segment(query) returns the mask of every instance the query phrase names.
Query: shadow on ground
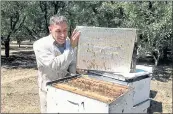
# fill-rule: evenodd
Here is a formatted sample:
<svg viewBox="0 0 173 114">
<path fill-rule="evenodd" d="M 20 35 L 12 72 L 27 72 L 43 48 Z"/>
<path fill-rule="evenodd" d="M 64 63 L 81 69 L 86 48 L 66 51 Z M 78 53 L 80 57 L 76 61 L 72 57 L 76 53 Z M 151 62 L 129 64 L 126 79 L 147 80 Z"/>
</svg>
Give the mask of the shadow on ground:
<svg viewBox="0 0 173 114">
<path fill-rule="evenodd" d="M 150 99 L 151 97 L 150 107 L 148 108 L 148 112 L 149 114 L 153 114 L 155 112 L 161 112 L 159 113 L 163 112 L 162 107 L 162 102 L 160 102 L 153 100 L 155 97 L 157 93 L 157 91 L 151 90 L 150 91 Z"/>
<path fill-rule="evenodd" d="M 163 112 L 162 109 L 162 102 L 154 101 L 156 100 L 151 100 L 150 105 L 150 107 L 148 109 L 148 113 L 151 114 L 158 112 L 162 113 Z"/>
<path fill-rule="evenodd" d="M 155 97 L 157 93 L 157 91 L 151 90 L 150 91 L 150 98 L 153 98 L 151 99 L 155 98 Z"/>
<path fill-rule="evenodd" d="M 6 58 L 6 57 L 1 55 L 1 67 L 8 68 L 6 69 L 17 68 L 36 68 L 37 66 L 36 67 L 36 62 L 35 55 L 33 51 L 20 51 L 16 52 L 12 52 L 12 56 L 11 54 L 10 57 Z"/>
<path fill-rule="evenodd" d="M 173 70 L 172 65 L 167 65 L 169 66 L 165 65 L 160 66 L 154 67 L 153 71 L 152 80 L 157 80 L 162 82 L 166 82 L 172 79 L 173 75 Z"/>
<path fill-rule="evenodd" d="M 20 49 L 18 46 L 10 46 L 10 50 L 16 50 L 25 49 L 29 50 L 27 49 L 33 49 L 32 46 L 33 45 L 24 46 L 26 45 L 21 45 Z M 0 46 L 2 47 L 0 48 L 5 50 L 5 47 L 4 46 Z M 18 49 L 16 49 L 16 48 L 17 48 Z"/>
</svg>

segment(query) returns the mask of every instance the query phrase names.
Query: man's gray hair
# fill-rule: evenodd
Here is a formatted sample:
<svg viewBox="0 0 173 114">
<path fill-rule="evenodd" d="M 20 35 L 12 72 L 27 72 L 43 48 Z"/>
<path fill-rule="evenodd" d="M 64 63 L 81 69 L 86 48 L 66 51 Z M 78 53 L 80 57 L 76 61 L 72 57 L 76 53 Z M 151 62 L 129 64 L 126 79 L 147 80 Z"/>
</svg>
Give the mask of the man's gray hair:
<svg viewBox="0 0 173 114">
<path fill-rule="evenodd" d="M 67 20 L 66 17 L 62 16 L 55 15 L 51 17 L 50 18 L 49 25 L 55 24 L 59 24 L 63 22 L 66 22 L 67 24 Z"/>
</svg>

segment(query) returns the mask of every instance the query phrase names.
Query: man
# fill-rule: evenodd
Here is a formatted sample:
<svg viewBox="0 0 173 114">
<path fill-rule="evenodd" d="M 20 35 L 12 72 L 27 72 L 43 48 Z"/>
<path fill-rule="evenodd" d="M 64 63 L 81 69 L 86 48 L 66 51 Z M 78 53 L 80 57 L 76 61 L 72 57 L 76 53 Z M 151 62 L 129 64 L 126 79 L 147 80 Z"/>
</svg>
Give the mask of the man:
<svg viewBox="0 0 173 114">
<path fill-rule="evenodd" d="M 50 35 L 42 38 L 37 41 L 33 44 L 33 48 L 36 56 L 37 65 L 38 69 L 38 76 L 39 92 L 41 109 L 41 113 L 45 113 L 47 110 L 47 103 L 46 98 L 47 94 L 46 89 L 46 83 L 55 80 L 65 77 L 68 73 L 76 73 L 76 68 L 75 55 L 76 57 L 75 51 L 78 41 L 81 32 L 73 31 L 72 35 L 70 39 L 67 36 L 68 27 L 66 18 L 63 16 L 59 16 L 55 15 L 50 18 L 49 27 L 49 29 Z"/>
</svg>

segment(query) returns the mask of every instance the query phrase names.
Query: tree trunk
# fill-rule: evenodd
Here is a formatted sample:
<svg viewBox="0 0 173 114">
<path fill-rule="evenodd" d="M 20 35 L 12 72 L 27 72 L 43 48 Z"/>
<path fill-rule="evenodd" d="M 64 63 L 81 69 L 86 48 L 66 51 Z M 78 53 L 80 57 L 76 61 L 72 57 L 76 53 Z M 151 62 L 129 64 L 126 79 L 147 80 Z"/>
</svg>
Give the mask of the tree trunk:
<svg viewBox="0 0 173 114">
<path fill-rule="evenodd" d="M 20 39 L 18 40 L 17 41 L 18 47 L 20 48 L 21 43 Z"/>
<path fill-rule="evenodd" d="M 168 48 L 166 46 L 163 50 L 163 60 L 166 61 L 168 60 L 168 55 L 167 57 L 168 53 Z"/>
<path fill-rule="evenodd" d="M 154 58 L 155 66 L 157 66 L 159 62 L 160 57 L 160 53 L 159 50 L 155 50 L 152 54 L 153 58 Z"/>
<path fill-rule="evenodd" d="M 26 26 L 24 26 L 27 31 L 29 35 L 33 37 L 31 38 L 30 36 L 30 42 L 32 41 L 32 38 L 35 39 L 37 40 L 38 39 L 37 36 L 33 35 L 36 34 L 35 31 L 31 30 Z M 40 36 L 39 35 L 39 37 L 40 37 Z"/>
<path fill-rule="evenodd" d="M 158 64 L 158 60 L 160 59 L 157 59 L 154 55 L 154 62 L 156 67 Z"/>
<path fill-rule="evenodd" d="M 73 20 L 71 12 L 68 12 L 70 20 L 68 21 L 70 21 L 69 26 L 69 37 L 71 37 L 73 30 L 72 32 L 73 26 Z"/>
<path fill-rule="evenodd" d="M 49 33 L 48 25 L 49 27 L 48 23 L 48 19 L 47 21 L 48 15 L 47 17 L 48 11 L 48 6 L 46 1 L 42 1 L 44 2 L 40 1 L 40 7 L 42 11 L 44 14 L 45 23 L 46 31 L 47 36 Z"/>
<path fill-rule="evenodd" d="M 7 59 L 9 56 L 10 47 L 9 43 L 10 41 L 9 36 L 5 41 L 5 55 Z"/>
<path fill-rule="evenodd" d="M 72 24 L 70 22 L 69 29 L 69 37 L 71 37 L 72 33 Z"/>
<path fill-rule="evenodd" d="M 20 45 L 21 45 L 20 43 L 18 44 L 19 46 L 20 49 Z"/>
<path fill-rule="evenodd" d="M 54 1 L 53 3 L 54 7 L 54 14 L 57 14 L 58 10 L 58 1 Z"/>
</svg>

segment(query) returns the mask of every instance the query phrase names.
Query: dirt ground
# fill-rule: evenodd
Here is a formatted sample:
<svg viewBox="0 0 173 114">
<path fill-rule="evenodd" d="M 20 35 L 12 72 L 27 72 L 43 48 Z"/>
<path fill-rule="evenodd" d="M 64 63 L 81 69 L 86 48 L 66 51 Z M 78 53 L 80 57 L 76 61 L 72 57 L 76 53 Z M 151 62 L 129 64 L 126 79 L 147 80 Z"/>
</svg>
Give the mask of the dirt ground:
<svg viewBox="0 0 173 114">
<path fill-rule="evenodd" d="M 4 50 L 2 46 L 1 49 L 1 101 L 1 112 L 4 113 L 40 113 L 39 104 L 38 88 L 37 83 L 37 72 L 35 58 L 32 48 L 32 44 L 23 45 L 19 48 L 15 46 L 12 43 L 11 48 L 10 56 L 8 60 L 4 57 Z M 151 113 L 156 112 L 168 113 L 172 113 L 172 69 L 171 65 L 169 66 L 168 66 L 164 65 L 166 66 L 157 67 L 154 72 L 153 77 L 151 81 L 151 89 L 150 93 L 151 101 L 151 105 L 148 111 L 149 112 Z"/>
</svg>

